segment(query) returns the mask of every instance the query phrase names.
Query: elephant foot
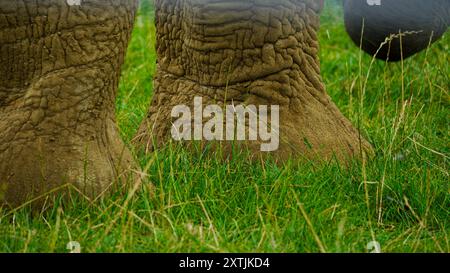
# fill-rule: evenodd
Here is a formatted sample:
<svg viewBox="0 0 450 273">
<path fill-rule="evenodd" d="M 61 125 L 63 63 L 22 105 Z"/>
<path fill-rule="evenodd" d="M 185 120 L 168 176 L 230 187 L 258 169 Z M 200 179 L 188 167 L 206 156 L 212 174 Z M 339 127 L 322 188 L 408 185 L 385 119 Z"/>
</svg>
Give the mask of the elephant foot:
<svg viewBox="0 0 450 273">
<path fill-rule="evenodd" d="M 159 73 L 155 86 L 155 94 L 147 117 L 142 124 L 134 141 L 148 152 L 163 147 L 170 141 L 182 141 L 190 144 L 196 140 L 204 144 L 210 143 L 214 148 L 218 142 L 225 153 L 231 155 L 232 147 L 237 145 L 251 151 L 251 157 L 257 159 L 261 157 L 271 157 L 278 161 L 284 161 L 290 159 L 303 159 L 317 161 L 326 161 L 336 158 L 341 162 L 347 162 L 353 158 L 372 154 L 372 147 L 341 113 L 325 92 L 320 81 L 316 87 L 306 85 L 299 70 L 288 70 L 253 81 L 218 88 L 204 85 L 164 72 Z M 227 109 L 234 109 L 231 121 Z M 237 109 L 244 109 L 240 116 Z M 231 138 L 229 132 L 230 127 L 232 131 Z M 176 109 L 186 109 L 180 112 Z M 202 130 L 198 135 L 198 129 Z"/>
<path fill-rule="evenodd" d="M 249 1 L 175 1 L 155 0 L 156 7 L 158 71 L 154 81 L 154 98 L 147 118 L 140 128 L 136 141 L 148 151 L 162 146 L 170 139 L 190 141 L 195 140 L 205 142 L 218 140 L 227 147 L 237 142 L 247 146 L 255 156 L 269 155 L 281 160 L 292 158 L 302 158 L 318 160 L 328 160 L 335 156 L 343 161 L 360 156 L 372 149 L 331 101 L 324 88 L 320 74 L 319 47 L 317 32 L 319 25 L 319 14 L 324 1 L 309 0 Z M 238 125 L 239 117 L 232 120 L 229 124 L 223 114 L 228 107 L 237 116 L 254 117 L 241 120 L 241 129 Z M 183 129 L 173 131 L 178 127 Z"/>
<path fill-rule="evenodd" d="M 69 5 L 67 1 L 39 0 L 35 1 L 1 1 L 0 8 L 0 47 L 0 202 L 14 207 L 32 201 L 37 207 L 56 194 L 74 189 L 90 198 L 100 196 L 114 185 L 119 185 L 126 180 L 130 169 L 137 168 L 131 154 L 122 141 L 115 124 L 115 99 L 122 65 L 133 25 L 137 0 L 97 1 L 85 1 L 80 5 Z"/>
<path fill-rule="evenodd" d="M 77 68 L 52 73 L 42 78 L 21 92 L 20 97 L 9 97 L 0 108 L 0 185 L 4 202 L 14 207 L 28 201 L 35 201 L 38 205 L 54 194 L 68 191 L 74 187 L 90 198 L 95 198 L 110 188 L 115 182 L 124 181 L 129 170 L 136 167 L 130 152 L 121 139 L 115 124 L 113 102 L 107 99 L 113 88 L 105 85 L 106 74 L 100 69 L 89 69 L 81 70 Z"/>
</svg>

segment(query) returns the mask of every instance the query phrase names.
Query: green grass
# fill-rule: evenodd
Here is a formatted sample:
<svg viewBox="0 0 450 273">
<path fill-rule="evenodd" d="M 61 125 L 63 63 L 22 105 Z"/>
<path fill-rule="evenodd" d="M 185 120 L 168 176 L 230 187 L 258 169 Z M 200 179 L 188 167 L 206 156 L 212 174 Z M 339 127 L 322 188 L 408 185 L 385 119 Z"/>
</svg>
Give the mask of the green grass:
<svg viewBox="0 0 450 273">
<path fill-rule="evenodd" d="M 141 190 L 133 194 L 125 195 L 118 193 L 109 198 L 92 204 L 81 197 L 64 206 L 57 205 L 49 212 L 32 215 L 28 207 L 14 212 L 0 211 L 0 252 L 67 252 L 66 245 L 69 241 L 79 241 L 83 252 L 317 252 L 323 250 L 329 252 L 367 252 L 366 245 L 373 240 L 380 242 L 383 252 L 449 252 L 450 219 L 449 178 L 448 160 L 449 156 L 449 35 L 425 52 L 401 64 L 387 64 L 377 61 L 371 66 L 372 59 L 360 53 L 345 34 L 340 9 L 328 6 L 322 15 L 321 44 L 322 73 L 330 95 L 339 107 L 375 146 L 377 152 L 376 157 L 365 163 L 355 163 L 352 167 L 343 169 L 336 162 L 325 165 L 303 164 L 291 162 L 278 166 L 269 162 L 249 163 L 244 156 L 236 157 L 225 163 L 210 156 L 194 155 L 177 147 L 170 147 L 146 156 L 140 155 L 139 160 L 148 175 Z M 155 71 L 154 31 L 152 6 L 145 1 L 139 15 L 123 73 L 117 106 L 118 121 L 125 140 L 130 142 L 147 110 L 152 95 L 152 76 Z M 156 186 L 153 198 L 150 181 Z"/>
</svg>

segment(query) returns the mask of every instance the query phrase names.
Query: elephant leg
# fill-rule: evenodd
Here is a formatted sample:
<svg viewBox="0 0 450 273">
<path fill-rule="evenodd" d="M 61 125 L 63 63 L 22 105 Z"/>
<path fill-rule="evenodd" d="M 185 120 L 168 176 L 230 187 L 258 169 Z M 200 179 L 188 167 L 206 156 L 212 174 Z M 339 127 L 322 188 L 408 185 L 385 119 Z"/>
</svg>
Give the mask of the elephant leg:
<svg viewBox="0 0 450 273">
<path fill-rule="evenodd" d="M 57 0 L 16 1 L 0 0 L 0 186 L 3 202 L 13 206 L 44 196 L 48 193 L 68 189 L 71 184 L 92 198 L 105 191 L 134 164 L 131 154 L 120 138 L 115 119 L 115 101 L 119 78 L 137 7 L 137 0 L 83 0 L 80 5 L 68 5 L 77 1 Z"/>
<path fill-rule="evenodd" d="M 311 159 L 328 160 L 335 156 L 343 161 L 370 151 L 371 147 L 340 112 L 327 94 L 321 78 L 318 55 L 319 47 L 317 32 L 319 25 L 319 14 L 324 1 L 308 0 L 282 0 L 272 1 L 256 0 L 246 1 L 224 0 L 220 1 L 206 0 L 156 0 L 156 11 L 158 70 L 154 83 L 154 96 L 147 119 L 143 122 L 136 138 L 137 142 L 150 151 L 161 146 L 173 137 L 171 131 L 174 120 L 170 112 L 178 105 L 186 105 L 191 107 L 191 113 L 195 112 L 194 98 L 202 97 L 202 106 L 217 105 L 224 107 L 230 105 L 279 106 L 279 148 L 269 154 L 281 160 L 294 157 Z M 256 155 L 261 154 L 262 137 L 257 140 L 244 142 Z"/>
</svg>

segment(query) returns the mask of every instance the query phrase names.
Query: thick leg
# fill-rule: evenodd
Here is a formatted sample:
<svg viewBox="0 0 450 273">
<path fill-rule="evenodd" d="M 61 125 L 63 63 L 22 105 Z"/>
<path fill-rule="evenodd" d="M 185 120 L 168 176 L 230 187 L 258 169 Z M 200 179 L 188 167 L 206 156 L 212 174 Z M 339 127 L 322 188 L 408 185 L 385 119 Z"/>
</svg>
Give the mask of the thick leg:
<svg viewBox="0 0 450 273">
<path fill-rule="evenodd" d="M 280 105 L 280 147 L 272 154 L 279 158 L 299 157 L 329 159 L 335 155 L 343 160 L 360 155 L 362 151 L 371 150 L 370 146 L 359 134 L 339 111 L 327 95 L 321 79 L 318 55 L 319 45 L 316 33 L 319 26 L 319 12 L 322 6 L 322 1 L 304 0 L 253 1 L 213 0 L 188 0 L 184 1 L 166 0 L 157 0 L 157 35 L 158 71 L 155 81 L 155 95 L 147 118 L 141 126 L 137 139 L 141 144 L 150 150 L 163 144 L 171 138 L 172 117 L 171 112 L 176 105 L 193 105 L 194 97 L 202 97 L 204 106 L 214 104 L 222 106 L 234 104 L 261 106 Z M 246 144 L 258 154 L 260 147 L 260 141 L 250 141 Z"/>
<path fill-rule="evenodd" d="M 16 205 L 68 184 L 72 184 L 90 196 L 95 196 L 104 191 L 133 164 L 131 155 L 119 136 L 115 121 L 115 100 L 120 72 L 133 24 L 137 0 L 83 0 L 80 6 L 71 6 L 62 0 L 13 1 L 0 0 L 0 187 L 3 192 L 3 200 L 12 205 Z"/>
</svg>

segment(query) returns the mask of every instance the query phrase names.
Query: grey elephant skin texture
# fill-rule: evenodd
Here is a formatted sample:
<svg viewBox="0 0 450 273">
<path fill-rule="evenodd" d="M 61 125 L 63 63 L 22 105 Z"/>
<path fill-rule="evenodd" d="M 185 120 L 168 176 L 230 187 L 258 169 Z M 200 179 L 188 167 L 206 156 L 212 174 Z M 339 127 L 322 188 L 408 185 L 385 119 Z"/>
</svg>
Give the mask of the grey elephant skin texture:
<svg viewBox="0 0 450 273">
<path fill-rule="evenodd" d="M 344 0 L 345 24 L 348 33 L 356 45 L 361 47 L 365 51 L 371 55 L 379 59 L 395 62 L 408 58 L 425 49 L 430 45 L 440 39 L 447 30 L 450 23 L 450 0 L 381 0 L 378 5 L 369 5 L 367 0 Z"/>
<path fill-rule="evenodd" d="M 134 163 L 130 153 L 120 138 L 115 119 L 115 101 L 120 71 L 130 37 L 138 2 L 133 0 L 86 0 L 79 6 L 69 6 L 66 1 L 58 0 L 18 1 L 0 0 L 0 185 L 2 202 L 13 207 L 35 199 L 57 189 L 66 192 L 72 185 L 92 199 L 110 188 L 112 183 L 122 177 Z M 38 203 L 45 203 L 45 198 L 40 198 Z"/>
</svg>

